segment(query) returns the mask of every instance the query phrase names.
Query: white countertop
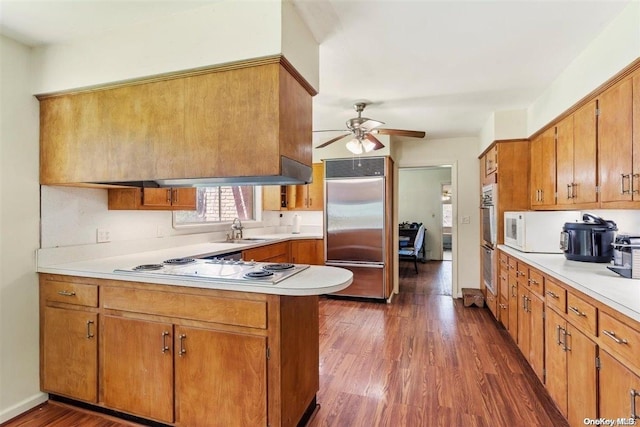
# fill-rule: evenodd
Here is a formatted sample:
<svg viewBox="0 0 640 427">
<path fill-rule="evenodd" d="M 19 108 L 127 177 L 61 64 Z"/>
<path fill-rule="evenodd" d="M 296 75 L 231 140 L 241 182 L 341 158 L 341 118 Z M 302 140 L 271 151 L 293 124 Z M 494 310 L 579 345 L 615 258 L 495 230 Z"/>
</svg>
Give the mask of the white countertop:
<svg viewBox="0 0 640 427">
<path fill-rule="evenodd" d="M 521 260 L 564 283 L 631 318 L 640 322 L 640 280 L 624 278 L 606 268 L 607 263 L 596 263 L 573 261 L 567 260 L 563 254 L 552 254 L 524 253 L 504 245 L 498 245 L 500 250 Z"/>
<path fill-rule="evenodd" d="M 302 234 L 292 235 L 271 235 L 251 236 L 272 239 L 267 242 L 260 242 L 243 244 L 231 243 L 202 243 L 124 255 L 44 265 L 38 265 L 37 269 L 38 273 L 45 273 L 137 282 L 236 291 L 297 296 L 327 294 L 341 290 L 352 284 L 353 274 L 348 270 L 336 267 L 320 266 L 312 266 L 276 284 L 262 284 L 228 283 L 211 281 L 191 280 L 187 278 L 173 279 L 166 279 L 143 277 L 138 278 L 131 275 L 124 276 L 113 272 L 117 268 L 129 268 L 137 265 L 155 263 L 172 258 L 213 256 L 293 239 L 321 238 L 321 237 Z"/>
</svg>

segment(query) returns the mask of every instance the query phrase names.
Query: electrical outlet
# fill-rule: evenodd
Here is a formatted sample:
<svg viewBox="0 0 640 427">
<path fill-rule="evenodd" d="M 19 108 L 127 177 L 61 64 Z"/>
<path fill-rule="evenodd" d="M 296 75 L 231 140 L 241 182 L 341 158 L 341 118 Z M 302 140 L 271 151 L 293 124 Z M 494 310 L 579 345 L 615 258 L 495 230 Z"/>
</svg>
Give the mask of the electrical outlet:
<svg viewBox="0 0 640 427">
<path fill-rule="evenodd" d="M 463 216 L 462 219 L 462 224 L 470 224 L 470 216 Z"/>
<path fill-rule="evenodd" d="M 168 233 L 167 229 L 163 226 L 159 225 L 157 227 L 156 233 L 156 237 L 160 238 L 165 237 Z"/>
<path fill-rule="evenodd" d="M 97 243 L 102 243 L 111 241 L 110 240 L 110 231 L 107 229 L 102 228 L 98 228 L 96 233 L 96 237 Z"/>
</svg>

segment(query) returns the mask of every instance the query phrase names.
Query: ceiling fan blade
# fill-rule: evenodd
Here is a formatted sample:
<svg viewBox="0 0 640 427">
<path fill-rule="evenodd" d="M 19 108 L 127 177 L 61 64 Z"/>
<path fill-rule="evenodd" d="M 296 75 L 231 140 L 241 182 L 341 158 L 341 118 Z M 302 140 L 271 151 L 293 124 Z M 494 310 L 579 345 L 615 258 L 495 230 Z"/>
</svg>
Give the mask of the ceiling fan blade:
<svg viewBox="0 0 640 427">
<path fill-rule="evenodd" d="M 350 132 L 346 129 L 324 129 L 322 130 L 316 130 L 312 131 L 313 133 L 320 132 Z"/>
<path fill-rule="evenodd" d="M 358 128 L 363 130 L 365 131 L 369 131 L 384 124 L 384 122 L 382 122 L 370 119 L 367 119 L 361 123 L 358 127 Z"/>
<path fill-rule="evenodd" d="M 400 130 L 402 129 L 386 129 L 382 128 L 380 129 L 375 129 L 373 133 L 384 135 L 392 135 L 408 137 L 420 138 L 424 138 L 426 134 L 424 131 Z"/>
<path fill-rule="evenodd" d="M 374 136 L 372 134 L 368 133 L 366 135 L 366 139 L 367 139 L 373 143 L 374 143 L 375 146 L 374 146 L 373 150 L 377 150 L 383 148 L 384 148 L 384 144 Z"/>
<path fill-rule="evenodd" d="M 327 141 L 322 144 L 319 145 L 315 148 L 322 148 L 327 146 L 339 140 L 344 138 L 349 135 L 351 135 L 351 132 L 349 132 L 331 139 Z"/>
</svg>

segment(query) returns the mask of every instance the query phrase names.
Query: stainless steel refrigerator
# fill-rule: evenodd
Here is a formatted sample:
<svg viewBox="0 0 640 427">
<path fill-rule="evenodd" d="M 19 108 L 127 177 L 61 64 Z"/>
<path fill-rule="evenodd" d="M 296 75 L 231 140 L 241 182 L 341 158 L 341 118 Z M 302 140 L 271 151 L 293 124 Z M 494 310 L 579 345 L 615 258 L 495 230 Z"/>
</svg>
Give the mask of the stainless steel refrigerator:
<svg viewBox="0 0 640 427">
<path fill-rule="evenodd" d="M 389 258 L 390 201 L 389 186 L 387 170 L 391 159 L 384 157 L 371 158 L 333 159 L 325 161 L 325 225 L 326 265 L 341 267 L 351 270 L 354 274 L 353 284 L 336 294 L 347 296 L 383 299 L 389 298 L 388 274 Z"/>
</svg>

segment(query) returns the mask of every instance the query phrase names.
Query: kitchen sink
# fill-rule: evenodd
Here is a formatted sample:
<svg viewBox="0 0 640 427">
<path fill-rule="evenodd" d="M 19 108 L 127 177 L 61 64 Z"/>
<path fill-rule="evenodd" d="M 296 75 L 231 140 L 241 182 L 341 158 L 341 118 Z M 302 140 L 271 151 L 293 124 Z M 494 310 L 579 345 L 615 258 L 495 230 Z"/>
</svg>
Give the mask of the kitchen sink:
<svg viewBox="0 0 640 427">
<path fill-rule="evenodd" d="M 216 242 L 219 243 L 227 243 L 246 244 L 253 243 L 266 242 L 272 239 L 260 238 L 240 238 L 242 239 L 221 240 Z"/>
</svg>

